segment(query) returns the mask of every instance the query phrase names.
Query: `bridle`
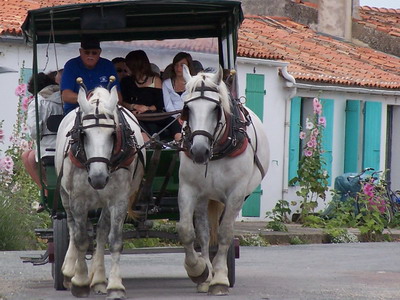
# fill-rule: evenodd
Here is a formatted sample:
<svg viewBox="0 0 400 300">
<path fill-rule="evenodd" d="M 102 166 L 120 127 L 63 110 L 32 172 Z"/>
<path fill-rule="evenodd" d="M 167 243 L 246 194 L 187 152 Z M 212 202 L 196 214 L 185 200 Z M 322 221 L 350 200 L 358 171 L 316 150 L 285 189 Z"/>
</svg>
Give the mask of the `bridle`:
<svg viewBox="0 0 400 300">
<path fill-rule="evenodd" d="M 67 136 L 71 136 L 70 142 L 71 152 L 76 159 L 89 171 L 90 164 L 94 162 L 101 162 L 106 164 L 109 169 L 111 165 L 110 159 L 105 157 L 92 157 L 87 160 L 86 152 L 84 148 L 84 142 L 85 130 L 91 128 L 112 128 L 114 137 L 114 148 L 117 132 L 117 125 L 113 115 L 99 114 L 98 111 L 98 99 L 96 107 L 95 113 L 86 115 L 82 117 L 82 112 L 79 110 L 77 111 L 76 116 L 75 123 L 73 127 L 67 135 Z M 113 120 L 113 124 L 105 124 L 99 121 L 101 120 L 109 120 L 109 119 Z M 93 119 L 94 123 L 87 125 L 83 125 L 84 121 L 88 121 Z"/>
<path fill-rule="evenodd" d="M 183 139 L 185 145 L 191 145 L 195 136 L 200 135 L 207 137 L 211 146 L 212 147 L 216 141 L 219 130 L 222 125 L 221 121 L 223 110 L 221 105 L 221 101 L 207 96 L 206 97 L 205 92 L 213 92 L 219 94 L 217 88 L 206 87 L 204 81 L 202 81 L 201 86 L 194 89 L 194 92 L 200 92 L 199 96 L 191 98 L 185 102 L 181 115 L 181 119 L 187 123 L 183 129 L 184 135 Z M 215 103 L 217 106 L 218 114 L 217 119 L 218 121 L 213 133 L 212 135 L 209 131 L 202 130 L 196 130 L 192 132 L 191 127 L 190 129 L 189 110 L 190 110 L 188 104 L 197 100 L 206 100 Z"/>
</svg>

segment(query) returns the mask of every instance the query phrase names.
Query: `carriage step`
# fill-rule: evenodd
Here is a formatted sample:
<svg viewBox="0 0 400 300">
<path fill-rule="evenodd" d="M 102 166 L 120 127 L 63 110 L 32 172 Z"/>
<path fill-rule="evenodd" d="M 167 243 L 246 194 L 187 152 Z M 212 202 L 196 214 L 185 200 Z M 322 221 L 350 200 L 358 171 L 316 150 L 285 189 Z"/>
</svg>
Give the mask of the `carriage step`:
<svg viewBox="0 0 400 300">
<path fill-rule="evenodd" d="M 34 266 L 47 264 L 49 261 L 49 254 L 47 250 L 43 255 L 38 255 L 40 256 L 35 255 L 21 256 L 20 258 L 23 262 L 24 263 L 32 263 Z"/>
<path fill-rule="evenodd" d="M 35 229 L 35 235 L 41 238 L 42 239 L 48 240 L 53 238 L 53 229 L 51 228 L 49 229 Z"/>
</svg>

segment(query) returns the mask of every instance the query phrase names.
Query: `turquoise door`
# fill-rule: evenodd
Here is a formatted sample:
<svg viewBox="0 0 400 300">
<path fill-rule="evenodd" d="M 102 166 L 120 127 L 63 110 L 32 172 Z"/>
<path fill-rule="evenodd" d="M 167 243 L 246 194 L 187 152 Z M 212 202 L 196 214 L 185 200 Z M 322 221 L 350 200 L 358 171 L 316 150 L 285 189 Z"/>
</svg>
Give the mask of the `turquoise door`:
<svg viewBox="0 0 400 300">
<path fill-rule="evenodd" d="M 376 170 L 380 170 L 380 156 L 381 134 L 381 124 L 382 104 L 379 102 L 374 102 L 368 101 L 364 102 L 364 107 L 362 107 L 362 102 L 358 100 L 348 100 L 346 106 L 345 146 L 344 168 L 344 172 L 352 172 L 357 173 L 366 168 L 371 167 Z"/>
<path fill-rule="evenodd" d="M 380 102 L 376 102 L 366 101 L 364 109 L 364 143 L 363 152 L 363 169 L 368 167 L 372 167 L 376 170 L 380 170 L 380 153 L 381 131 L 381 121 L 382 105 Z"/>
<path fill-rule="evenodd" d="M 260 74 L 247 74 L 246 77 L 246 106 L 250 108 L 254 112 L 255 112 L 260 119 L 263 120 L 264 100 L 265 91 L 264 88 L 264 75 Z M 242 216 L 247 217 L 260 217 L 260 202 L 262 191 L 259 185 L 254 192 L 248 197 L 243 206 L 242 211 Z"/>
<path fill-rule="evenodd" d="M 359 156 L 360 147 L 359 143 L 360 139 L 360 133 L 361 105 L 361 101 L 357 100 L 347 100 L 346 105 L 346 109 L 345 114 L 346 118 L 345 129 L 345 142 L 344 165 L 344 173 L 355 173 L 359 172 L 359 167 L 360 163 Z"/>
</svg>

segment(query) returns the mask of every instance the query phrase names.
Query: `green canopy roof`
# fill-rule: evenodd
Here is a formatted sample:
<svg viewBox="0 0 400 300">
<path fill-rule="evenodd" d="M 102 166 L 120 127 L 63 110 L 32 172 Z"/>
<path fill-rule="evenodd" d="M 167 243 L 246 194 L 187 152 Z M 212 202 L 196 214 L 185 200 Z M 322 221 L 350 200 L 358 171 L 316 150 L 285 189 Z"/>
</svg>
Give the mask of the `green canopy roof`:
<svg viewBox="0 0 400 300">
<path fill-rule="evenodd" d="M 179 38 L 222 37 L 232 33 L 235 40 L 237 36 L 237 31 L 243 19 L 240 1 L 216 0 L 132 0 L 125 1 L 86 3 L 49 7 L 28 11 L 28 15 L 23 24 L 22 29 L 27 42 L 47 43 L 54 32 L 55 42 L 62 43 L 76 42 L 80 41 L 82 34 L 88 34 L 97 35 L 101 41 L 121 40 L 125 41 L 140 40 Z"/>
</svg>

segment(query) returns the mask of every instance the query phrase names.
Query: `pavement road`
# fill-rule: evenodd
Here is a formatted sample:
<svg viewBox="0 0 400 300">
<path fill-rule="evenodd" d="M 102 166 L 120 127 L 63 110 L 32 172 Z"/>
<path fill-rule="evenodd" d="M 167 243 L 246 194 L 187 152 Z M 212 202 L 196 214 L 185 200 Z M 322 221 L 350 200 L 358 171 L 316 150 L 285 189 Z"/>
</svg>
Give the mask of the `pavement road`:
<svg viewBox="0 0 400 300">
<path fill-rule="evenodd" d="M 400 243 L 387 243 L 323 244 L 261 247 L 240 247 L 240 258 L 236 260 L 236 283 L 229 296 L 223 299 L 270 299 L 282 299 L 286 300 L 297 299 L 311 300 L 316 299 L 326 300 L 335 299 L 400 299 Z M 210 296 L 196 293 L 194 284 L 187 278 L 183 266 L 183 253 L 163 253 L 161 254 L 147 254 L 123 255 L 121 259 L 122 274 L 129 299 L 221 299 L 221 297 Z M 36 300 L 75 299 L 68 291 L 55 291 L 52 286 L 52 282 L 50 265 L 38 266 L 21 263 L 19 256 L 25 256 L 28 252 L 0 252 L 0 299 Z M 105 296 L 91 295 L 88 299 L 105 299 Z M 110 257 L 106 256 L 107 268 L 109 268 Z"/>
</svg>

